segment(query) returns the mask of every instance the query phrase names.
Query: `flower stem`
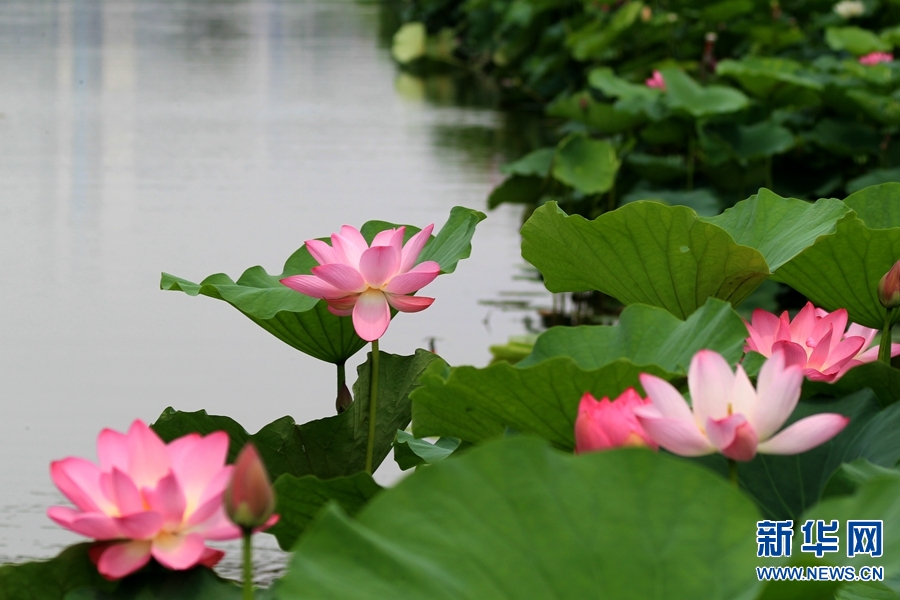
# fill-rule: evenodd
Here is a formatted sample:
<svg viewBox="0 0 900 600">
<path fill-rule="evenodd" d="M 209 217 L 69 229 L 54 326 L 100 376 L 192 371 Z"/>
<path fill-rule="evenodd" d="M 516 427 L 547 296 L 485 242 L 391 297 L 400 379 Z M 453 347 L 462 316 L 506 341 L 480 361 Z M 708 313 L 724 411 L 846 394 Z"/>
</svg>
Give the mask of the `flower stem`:
<svg viewBox="0 0 900 600">
<path fill-rule="evenodd" d="M 729 478 L 732 484 L 737 488 L 739 488 L 738 477 L 738 465 L 736 461 L 732 459 L 728 459 Z"/>
<path fill-rule="evenodd" d="M 893 308 L 888 308 L 885 312 L 885 317 L 879 349 L 879 353 L 878 357 L 880 362 L 890 365 L 891 359 L 891 323 Z"/>
<path fill-rule="evenodd" d="M 254 596 L 253 587 L 253 572 L 252 549 L 252 530 L 246 528 L 243 532 L 243 600 L 253 600 Z"/>
<path fill-rule="evenodd" d="M 369 421 L 367 445 L 366 456 L 366 473 L 373 474 L 373 458 L 376 429 L 377 401 L 379 361 L 379 350 L 378 339 L 372 341 L 372 358 L 370 378 L 369 411 Z"/>
</svg>

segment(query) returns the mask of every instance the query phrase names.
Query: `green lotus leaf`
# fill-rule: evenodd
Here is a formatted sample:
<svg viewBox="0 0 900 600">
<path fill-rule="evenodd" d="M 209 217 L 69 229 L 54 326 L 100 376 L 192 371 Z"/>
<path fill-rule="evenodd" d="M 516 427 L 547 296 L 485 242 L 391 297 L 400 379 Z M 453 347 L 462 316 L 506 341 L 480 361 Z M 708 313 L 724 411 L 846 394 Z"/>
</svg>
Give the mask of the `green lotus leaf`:
<svg viewBox="0 0 900 600">
<path fill-rule="evenodd" d="M 555 179 L 572 187 L 585 194 L 595 194 L 605 192 L 612 188 L 620 165 L 615 150 L 610 142 L 603 140 L 592 140 L 582 134 L 571 134 L 560 142 L 552 166 L 552 173 Z"/>
<path fill-rule="evenodd" d="M 549 174 L 551 165 L 556 151 L 556 147 L 548 147 L 538 149 L 515 161 L 501 166 L 500 170 L 503 174 L 510 175 L 530 176 L 545 177 Z"/>
<path fill-rule="evenodd" d="M 748 57 L 738 61 L 726 59 L 718 63 L 716 67 L 716 75 L 734 79 L 745 89 L 752 94 L 760 98 L 768 98 L 783 91 L 787 87 L 798 87 L 820 92 L 825 88 L 821 83 L 800 74 L 802 70 L 802 64 L 789 59 L 769 57 Z"/>
<path fill-rule="evenodd" d="M 648 200 L 670 205 L 685 206 L 695 211 L 698 216 L 713 216 L 721 213 L 721 201 L 711 188 L 698 188 L 690 191 L 678 190 L 653 189 L 648 186 L 638 184 L 627 194 L 619 200 L 622 205 L 642 200 Z"/>
<path fill-rule="evenodd" d="M 900 472 L 895 468 L 888 468 L 873 464 L 865 459 L 861 458 L 854 461 L 842 464 L 830 477 L 822 492 L 822 498 L 851 495 L 857 491 L 861 485 L 876 478 L 891 477 L 900 478 Z"/>
<path fill-rule="evenodd" d="M 881 329 L 885 312 L 877 297 L 877 287 L 880 280 L 900 256 L 900 228 L 882 229 L 870 229 L 862 220 L 851 213 L 837 223 L 836 232 L 821 236 L 816 242 L 779 268 L 774 274 L 774 278 L 789 285 L 801 293 L 817 306 L 829 311 L 846 308 L 851 321 L 868 327 Z M 900 318 L 900 314 L 894 314 L 894 323 Z"/>
<path fill-rule="evenodd" d="M 900 167 L 885 169 L 873 169 L 865 174 L 848 181 L 845 187 L 847 191 L 852 194 L 862 190 L 871 186 L 875 186 L 887 183 L 895 183 L 900 182 Z"/>
<path fill-rule="evenodd" d="M 492 209 L 504 203 L 533 205 L 537 203 L 544 194 L 546 180 L 542 177 L 513 175 L 505 180 L 492 191 L 488 199 L 488 208 Z"/>
<path fill-rule="evenodd" d="M 715 115 L 731 113 L 742 110 L 749 105 L 749 101 L 743 93 L 736 89 L 730 87 L 715 85 L 703 87 L 678 68 L 664 68 L 660 70 L 666 83 L 668 104 L 673 110 L 682 111 L 696 118 L 701 118 Z"/>
<path fill-rule="evenodd" d="M 19 564 L 0 565 L 0 600 L 38 599 L 43 600 L 62 600 L 68 592 L 80 588 L 95 588 L 101 590 L 114 590 L 115 584 L 106 580 L 100 575 L 88 556 L 89 544 L 85 543 L 68 547 L 53 559 Z"/>
<path fill-rule="evenodd" d="M 900 228 L 900 183 L 890 182 L 864 189 L 852 194 L 845 199 L 846 206 L 855 211 L 858 217 L 871 229 L 881 229 Z"/>
<path fill-rule="evenodd" d="M 501 361 L 483 369 L 467 366 L 450 369 L 443 365 L 433 364 L 420 378 L 421 387 L 413 393 L 413 434 L 417 437 L 441 436 L 452 437 L 474 443 L 502 436 L 509 429 L 519 433 L 539 435 L 560 448 L 570 450 L 574 448 L 574 423 L 580 398 L 586 392 L 590 392 L 597 398 L 607 397 L 614 398 L 630 386 L 641 390 L 638 376 L 645 371 L 670 380 L 679 377 L 654 365 L 639 366 L 626 359 L 619 359 L 593 370 L 581 369 L 573 359 L 566 356 L 551 358 L 525 369 Z"/>
<path fill-rule="evenodd" d="M 776 270 L 802 251 L 811 246 L 821 236 L 835 232 L 836 224 L 849 211 L 842 201 L 831 199 L 825 199 L 812 203 L 792 198 L 783 198 L 766 189 L 761 189 L 758 193 L 728 209 L 718 216 L 701 218 L 707 222 L 717 225 L 729 233 L 738 244 L 755 248 L 762 253 L 770 269 Z"/>
<path fill-rule="evenodd" d="M 280 279 L 293 275 L 306 274 L 317 264 L 304 245 L 288 258 L 280 275 L 270 275 L 260 266 L 249 268 L 235 283 L 226 274 L 214 274 L 197 284 L 163 272 L 160 287 L 164 290 L 181 291 L 194 297 L 199 294 L 226 301 L 274 336 L 298 350 L 321 360 L 341 365 L 367 344 L 355 332 L 350 318 L 333 316 L 327 309 L 326 303 L 291 290 L 280 283 Z M 459 260 L 467 258 L 472 250 L 470 244 L 476 225 L 486 217 L 483 213 L 462 207 L 454 207 L 447 222 L 438 234 L 430 239 L 420 255 L 419 262 L 433 260 L 439 263 L 443 273 L 453 273 Z M 377 232 L 397 226 L 381 221 L 370 221 L 363 225 L 361 232 L 370 244 Z M 420 229 L 407 225 L 405 235 L 407 240 Z"/>
<path fill-rule="evenodd" d="M 896 126 L 900 125 L 900 101 L 891 96 L 873 93 L 862 89 L 851 89 L 846 92 L 846 96 L 849 98 L 868 116 L 879 123 L 889 126 Z"/>
<path fill-rule="evenodd" d="M 822 396 L 841 397 L 861 389 L 868 388 L 872 390 L 881 405 L 886 407 L 900 400 L 900 370 L 878 361 L 863 364 L 853 368 L 836 381 L 832 383 L 817 381 L 805 380 L 803 386 L 803 397 L 818 395 Z"/>
<path fill-rule="evenodd" d="M 762 254 L 756 249 L 737 244 L 725 230 L 699 219 L 694 211 L 684 207 L 642 201 L 629 204 L 589 221 L 580 216 L 568 216 L 554 203 L 548 203 L 536 210 L 522 228 L 522 255 L 542 273 L 546 287 L 552 292 L 597 290 L 616 298 L 624 304 L 641 303 L 664 308 L 683 320 L 712 297 L 729 301 L 736 306 L 768 277 L 769 269 Z"/>
<path fill-rule="evenodd" d="M 443 460 L 452 454 L 460 447 L 461 441 L 455 438 L 440 438 L 434 443 L 418 438 L 400 429 L 397 433 L 397 439 L 394 445 L 394 459 L 402 471 L 425 464 L 432 464 Z"/>
<path fill-rule="evenodd" d="M 107 591 L 95 588 L 74 591 L 65 596 L 63 600 L 240 600 L 242 596 L 241 588 L 236 582 L 223 579 L 208 568 L 200 567 L 184 571 L 173 571 L 154 564 L 118 582 L 114 590 Z M 271 599 L 268 590 L 260 590 L 254 595 L 257 600 Z M 40 596 L 41 600 L 50 600 L 49 597 Z"/>
<path fill-rule="evenodd" d="M 342 414 L 297 425 L 291 417 L 284 417 L 265 426 L 253 436 L 229 417 L 209 415 L 203 410 L 191 413 L 167 409 L 151 427 L 167 442 L 187 434 L 196 432 L 205 435 L 218 430 L 226 430 L 231 440 L 227 461 L 232 462 L 247 440 L 255 444 L 273 480 L 286 473 L 299 477 L 312 474 L 321 479 L 351 476 L 364 470 L 368 430 L 370 357 L 358 368 L 358 379 L 353 387 L 355 400 Z M 414 356 L 402 356 L 381 352 L 379 366 L 378 408 L 373 466 L 377 468 L 390 451 L 397 430 L 405 428 L 410 423 L 410 406 L 409 395 L 421 373 L 433 362 L 444 364 L 436 355 L 425 350 L 418 350 Z"/>
<path fill-rule="evenodd" d="M 266 532 L 276 536 L 279 546 L 284 550 L 290 550 L 302 533 L 324 506 L 330 502 L 336 503 L 348 514 L 352 515 L 357 512 L 382 489 L 368 473 L 358 473 L 352 476 L 323 480 L 311 475 L 300 477 L 285 473 L 276 480 L 274 485 L 277 501 L 276 511 L 279 515 L 279 521 Z"/>
<path fill-rule="evenodd" d="M 900 600 L 900 594 L 891 590 L 883 584 L 878 582 L 867 582 L 861 581 L 857 582 L 848 583 L 841 587 L 834 596 L 834 600 Z"/>
<path fill-rule="evenodd" d="M 712 349 L 721 354 L 733 365 L 743 356 L 743 346 L 748 334 L 743 321 L 727 302 L 712 298 L 683 322 L 664 309 L 637 304 L 625 308 L 616 326 L 552 327 L 538 337 L 531 354 L 516 365 L 521 369 L 558 356 L 570 356 L 582 370 L 595 369 L 625 357 L 636 365 L 655 365 L 671 373 L 686 374 L 693 354 L 702 349 Z"/>
<path fill-rule="evenodd" d="M 585 91 L 567 97 L 561 98 L 548 106 L 545 112 L 550 116 L 569 119 L 582 123 L 604 134 L 614 134 L 630 130 L 645 122 L 647 118 L 642 114 L 636 114 L 623 110 L 611 104 L 594 101 L 589 92 Z"/>
<path fill-rule="evenodd" d="M 642 450 L 624 450 L 577 457 L 555 451 L 539 440 L 516 438 L 493 443 L 419 471 L 378 496 L 352 520 L 336 508 L 321 514 L 297 544 L 291 564 L 275 596 L 280 600 L 305 598 L 479 600 L 490 598 L 590 598 L 692 600 L 749 600 L 762 586 L 755 578 L 755 523 L 759 515 L 749 500 L 725 482 L 685 462 Z"/>
<path fill-rule="evenodd" d="M 890 43 L 882 40 L 879 36 L 868 30 L 853 26 L 846 27 L 829 27 L 826 31 L 825 40 L 829 47 L 834 51 L 846 50 L 851 53 L 858 56 L 880 51 L 890 51 L 892 47 Z"/>
<path fill-rule="evenodd" d="M 878 152 L 882 138 L 876 129 L 869 125 L 855 121 L 825 118 L 818 122 L 813 129 L 804 134 L 805 138 L 836 154 L 853 157 L 862 154 L 873 154 Z M 860 190 L 867 185 L 860 185 L 852 191 Z"/>
<path fill-rule="evenodd" d="M 403 25 L 394 35 L 392 46 L 392 55 L 399 63 L 404 64 L 411 62 L 425 55 L 426 51 L 427 33 L 425 25 L 420 22 L 411 22 Z"/>
<path fill-rule="evenodd" d="M 727 144 L 730 152 L 735 158 L 741 161 L 749 161 L 784 153 L 795 145 L 794 134 L 788 129 L 771 121 L 763 121 L 755 124 L 746 126 L 733 123 L 728 123 L 720 125 L 711 131 L 707 130 L 706 135 L 712 135 Z"/>
<path fill-rule="evenodd" d="M 566 46 L 570 48 L 573 56 L 576 60 L 583 61 L 600 58 L 636 21 L 644 6 L 642 2 L 632 0 L 621 6 L 607 23 L 599 19 L 587 21 L 586 25 L 577 30 L 570 33 L 566 38 Z"/>
</svg>

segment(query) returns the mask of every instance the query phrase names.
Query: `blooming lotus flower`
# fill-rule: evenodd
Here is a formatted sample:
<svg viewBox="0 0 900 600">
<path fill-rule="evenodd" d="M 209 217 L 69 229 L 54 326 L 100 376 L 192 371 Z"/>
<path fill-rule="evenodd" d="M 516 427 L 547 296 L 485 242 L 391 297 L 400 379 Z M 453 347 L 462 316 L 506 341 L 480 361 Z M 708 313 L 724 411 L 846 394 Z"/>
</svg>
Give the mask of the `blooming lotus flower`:
<svg viewBox="0 0 900 600">
<path fill-rule="evenodd" d="M 876 361 L 878 354 L 878 347 L 869 348 L 878 330 L 852 324 L 845 330 L 848 319 L 847 310 L 841 309 L 829 313 L 808 303 L 791 321 L 786 311 L 779 317 L 760 309 L 753 311 L 751 323 L 747 325 L 749 333 L 744 349 L 770 357 L 777 351 L 784 352 L 787 363 L 801 366 L 805 376 L 813 380 L 831 382 L 838 380 L 850 369 L 866 362 Z M 900 344 L 892 344 L 892 355 L 900 354 Z"/>
<path fill-rule="evenodd" d="M 860 57 L 859 56 L 858 63 L 865 65 L 873 65 L 881 63 L 885 63 L 893 61 L 894 57 L 891 53 L 879 52 L 873 52 Z"/>
<path fill-rule="evenodd" d="M 799 366 L 786 364 L 783 353 L 777 351 L 760 369 L 756 391 L 741 366 L 734 373 L 722 356 L 711 350 L 702 350 L 693 356 L 689 369 L 688 384 L 693 406 L 689 406 L 682 395 L 669 382 L 648 374 L 640 374 L 640 381 L 653 405 L 633 409 L 648 435 L 665 449 L 682 456 L 698 456 L 719 452 L 732 460 L 749 462 L 757 453 L 774 454 L 798 454 L 819 445 L 832 438 L 846 426 L 849 419 L 840 414 L 824 413 L 801 419 L 783 430 L 778 431 L 794 410 L 799 399 L 803 375 Z"/>
<path fill-rule="evenodd" d="M 205 540 L 226 540 L 240 537 L 241 530 L 228 521 L 222 507 L 222 497 L 233 468 L 225 465 L 229 439 L 226 433 L 219 431 L 203 437 L 191 433 L 166 445 L 143 421 L 135 420 L 126 434 L 107 429 L 101 432 L 97 441 L 99 466 L 85 459 L 72 457 L 51 463 L 51 476 L 55 484 L 76 507 L 53 506 L 48 511 L 48 517 L 67 529 L 102 542 L 92 554 L 100 573 L 110 579 L 121 578 L 143 567 L 152 557 L 168 569 L 182 570 L 201 564 L 213 567 L 225 553 L 205 546 Z"/>
<path fill-rule="evenodd" d="M 662 74 L 659 70 L 654 70 L 651 77 L 645 80 L 645 83 L 647 87 L 658 89 L 662 91 L 666 91 L 666 84 Z"/>
<path fill-rule="evenodd" d="M 613 403 L 606 396 L 598 402 L 588 391 L 581 399 L 575 425 L 576 453 L 580 453 L 626 446 L 651 446 L 654 450 L 659 447 L 645 432 L 634 413 L 636 407 L 650 405 L 649 401 L 642 398 L 632 387 L 622 393 Z"/>
<path fill-rule="evenodd" d="M 320 265 L 312 268 L 312 275 L 296 275 L 280 280 L 284 285 L 309 296 L 327 300 L 329 312 L 338 316 L 352 316 L 355 330 L 360 337 L 367 341 L 377 340 L 385 333 L 391 318 L 390 307 L 402 312 L 418 312 L 433 304 L 434 298 L 408 296 L 433 281 L 440 272 L 440 265 L 435 261 L 415 262 L 433 230 L 433 224 L 424 228 L 403 245 L 405 227 L 382 231 L 376 235 L 370 247 L 359 231 L 351 226 L 343 226 L 340 233 L 331 234 L 331 246 L 319 240 L 306 240 L 306 247 Z"/>
</svg>

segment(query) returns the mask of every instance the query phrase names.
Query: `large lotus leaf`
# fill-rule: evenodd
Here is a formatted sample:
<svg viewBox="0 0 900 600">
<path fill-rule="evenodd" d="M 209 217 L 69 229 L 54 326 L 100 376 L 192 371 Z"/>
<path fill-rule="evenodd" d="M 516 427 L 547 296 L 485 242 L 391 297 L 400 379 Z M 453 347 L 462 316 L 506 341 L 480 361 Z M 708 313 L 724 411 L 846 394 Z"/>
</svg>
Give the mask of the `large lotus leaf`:
<svg viewBox="0 0 900 600">
<path fill-rule="evenodd" d="M 769 57 L 748 57 L 738 61 L 725 59 L 716 65 L 716 74 L 720 76 L 729 77 L 738 81 L 742 87 L 755 96 L 762 98 L 767 98 L 789 86 L 799 87 L 817 91 L 823 90 L 824 86 L 815 80 L 804 77 L 799 74 L 803 65 L 790 59 Z"/>
<path fill-rule="evenodd" d="M 664 308 L 683 320 L 712 297 L 727 300 L 736 306 L 768 277 L 769 271 L 763 255 L 755 249 L 737 244 L 725 230 L 699 219 L 694 211 L 684 207 L 642 201 L 628 204 L 589 221 L 580 216 L 568 216 L 553 202 L 537 209 L 522 228 L 522 255 L 542 273 L 546 287 L 552 292 L 597 290 L 616 298 L 624 304 L 641 303 Z"/>
<path fill-rule="evenodd" d="M 734 157 L 742 161 L 746 161 L 769 157 L 786 152 L 794 146 L 794 137 L 792 132 L 787 128 L 772 121 L 764 121 L 747 126 L 730 123 L 724 124 L 714 128 L 711 132 L 707 131 L 705 135 L 717 138 L 727 145 Z"/>
<path fill-rule="evenodd" d="M 235 283 L 226 274 L 215 274 L 196 284 L 163 272 L 160 287 L 164 290 L 182 291 L 191 296 L 199 294 L 226 301 L 277 338 L 300 351 L 325 361 L 341 364 L 367 344 L 354 331 L 350 318 L 333 316 L 327 309 L 325 302 L 298 293 L 281 284 L 279 279 L 296 274 L 307 274 L 317 264 L 304 245 L 288 258 L 280 275 L 270 275 L 260 266 L 249 268 Z M 477 224 L 486 217 L 483 213 L 462 207 L 453 207 L 448 220 L 438 234 L 432 238 L 420 254 L 419 261 L 434 260 L 440 264 L 442 272 L 449 273 L 454 270 L 458 261 L 469 256 L 471 249 L 470 242 Z M 369 243 L 378 232 L 397 226 L 383 221 L 370 221 L 360 229 Z M 406 225 L 406 240 L 419 230 Z"/>
<path fill-rule="evenodd" d="M 900 257 L 900 228 L 882 229 L 870 229 L 862 220 L 851 213 L 838 222 L 834 233 L 823 235 L 813 244 L 778 269 L 774 274 L 774 278 L 793 287 L 816 305 L 828 311 L 844 308 L 848 311 L 850 320 L 864 326 L 881 329 L 885 312 L 877 297 L 877 287 L 880 280 Z M 894 314 L 894 323 L 900 318 L 900 314 Z"/>
<path fill-rule="evenodd" d="M 517 364 L 518 368 L 524 368 L 558 356 L 570 356 L 583 370 L 595 369 L 624 357 L 637 365 L 655 365 L 672 373 L 686 373 L 691 359 L 696 352 L 705 348 L 717 351 L 733 364 L 743 356 L 743 346 L 748 334 L 743 321 L 727 302 L 712 298 L 683 322 L 664 309 L 638 304 L 630 305 L 624 309 L 616 326 L 552 327 L 538 337 L 531 355 Z"/>
<path fill-rule="evenodd" d="M 583 61 L 600 58 L 635 22 L 645 4 L 634 0 L 626 3 L 618 9 L 608 23 L 600 20 L 589 20 L 585 26 L 569 34 L 566 38 L 566 46 L 570 48 L 573 56 L 576 60 Z"/>
<path fill-rule="evenodd" d="M 231 439 L 228 460 L 232 462 L 245 442 L 254 441 L 273 479 L 287 472 L 295 476 L 314 475 L 322 479 L 349 476 L 364 470 L 368 430 L 370 357 L 358 368 L 359 377 L 353 387 L 355 400 L 346 411 L 338 415 L 297 425 L 291 417 L 284 417 L 262 428 L 258 433 L 252 435 L 229 417 L 207 415 L 204 410 L 189 413 L 167 409 L 152 427 L 167 442 L 192 432 L 206 434 L 219 430 L 227 431 Z M 405 428 L 410 422 L 410 394 L 420 374 L 433 362 L 444 363 L 435 354 L 419 349 L 414 356 L 403 356 L 380 353 L 377 426 L 373 464 L 376 469 L 389 452 L 397 430 Z"/>
<path fill-rule="evenodd" d="M 885 579 L 883 585 L 895 592 L 900 592 L 900 536 L 896 533 L 900 528 L 900 477 L 879 477 L 862 484 L 856 493 L 851 496 L 833 498 L 823 501 L 803 515 L 803 519 L 839 520 L 839 526 L 840 551 L 825 554 L 825 560 L 833 564 L 852 566 L 858 571 L 860 566 L 883 566 Z M 879 557 L 858 554 L 848 559 L 846 524 L 846 520 L 876 520 L 883 521 L 883 554 Z"/>
<path fill-rule="evenodd" d="M 696 188 L 690 191 L 665 189 L 653 189 L 645 185 L 638 184 L 629 192 L 619 200 L 622 205 L 641 200 L 650 200 L 669 205 L 685 206 L 693 210 L 700 216 L 713 216 L 721 213 L 721 203 L 715 192 L 709 188 Z"/>
<path fill-rule="evenodd" d="M 797 520 L 804 510 L 816 503 L 833 473 L 844 463 L 863 458 L 878 466 L 893 467 L 900 459 L 900 403 L 879 411 L 879 403 L 869 390 L 864 390 L 838 400 L 825 400 L 805 401 L 800 403 L 788 423 L 813 414 L 836 411 L 849 417 L 851 422 L 841 433 L 825 444 L 801 454 L 787 456 L 759 455 L 750 462 L 740 463 L 738 471 L 741 487 L 754 498 L 767 518 Z M 724 457 L 713 455 L 696 460 L 714 467 L 724 475 L 726 468 Z"/>
<path fill-rule="evenodd" d="M 805 133 L 804 137 L 830 151 L 841 155 L 853 157 L 862 154 L 873 154 L 878 152 L 882 138 L 872 126 L 856 121 L 825 118 L 818 122 L 813 129 Z M 858 190 L 866 186 L 859 186 Z"/>
<path fill-rule="evenodd" d="M 555 179 L 572 187 L 585 194 L 596 194 L 608 191 L 613 186 L 620 164 L 614 148 L 610 142 L 603 140 L 593 140 L 581 134 L 572 134 L 560 142 L 552 166 L 552 173 Z"/>
<path fill-rule="evenodd" d="M 900 478 L 900 472 L 895 468 L 888 468 L 872 464 L 867 460 L 862 458 L 851 462 L 842 464 L 831 476 L 822 492 L 822 499 L 838 496 L 852 495 L 865 483 L 875 478 L 888 477 Z"/>
<path fill-rule="evenodd" d="M 881 229 L 900 228 L 900 183 L 892 182 L 866 188 L 850 195 L 844 201 L 847 207 L 855 211 L 860 219 L 871 229 Z"/>
<path fill-rule="evenodd" d="M 900 594 L 893 592 L 883 584 L 876 582 L 861 582 L 847 583 L 838 590 L 834 597 L 835 600 L 900 600 Z"/>
<path fill-rule="evenodd" d="M 865 90 L 857 89 L 851 89 L 845 93 L 861 110 L 874 120 L 884 125 L 892 126 L 896 126 L 900 125 L 900 101 L 891 96 L 873 93 Z"/>
<path fill-rule="evenodd" d="M 275 597 L 281 600 L 306 598 L 467 600 L 545 598 L 606 598 L 620 600 L 749 600 L 762 586 L 755 578 L 755 524 L 760 516 L 749 500 L 725 482 L 685 462 L 643 450 L 624 450 L 578 456 L 557 452 L 538 440 L 514 438 L 476 448 L 463 456 L 420 470 L 372 501 L 353 520 L 334 508 L 315 521 L 294 549 L 295 555 Z"/>
<path fill-rule="evenodd" d="M 738 244 L 755 248 L 762 253 L 770 269 L 774 271 L 815 242 L 820 236 L 835 232 L 836 223 L 849 211 L 842 201 L 831 199 L 825 199 L 812 203 L 792 198 L 784 198 L 766 189 L 760 189 L 758 193 L 728 209 L 720 215 L 701 219 L 720 227 L 729 233 Z"/>
<path fill-rule="evenodd" d="M 278 523 L 266 532 L 276 536 L 280 548 L 289 550 L 318 513 L 328 502 L 335 502 L 347 513 L 352 515 L 357 512 L 382 489 L 368 473 L 358 473 L 352 476 L 323 480 L 311 475 L 299 477 L 289 474 L 282 474 L 274 483 L 277 500 L 276 510 L 280 517 Z"/>
<path fill-rule="evenodd" d="M 874 169 L 866 173 L 847 182 L 845 186 L 846 191 L 852 194 L 862 190 L 871 186 L 875 186 L 887 183 L 895 183 L 900 182 L 900 167 L 896 167 L 885 169 Z"/>
<path fill-rule="evenodd" d="M 25 599 L 46 600 L 62 600 L 69 591 L 84 587 L 111 591 L 116 585 L 107 581 L 100 575 L 88 556 L 88 544 L 79 544 L 65 549 L 57 556 L 50 560 L 0 566 L 0 600 L 21 600 Z"/>
<path fill-rule="evenodd" d="M 153 565 L 118 582 L 114 590 L 107 591 L 102 589 L 93 588 L 74 591 L 65 596 L 63 600 L 240 600 L 242 596 L 242 588 L 235 582 L 219 578 L 211 569 L 202 567 L 184 571 L 174 571 Z M 264 600 L 272 598 L 268 590 L 256 591 L 255 600 Z M 50 597 L 34 596 L 43 600 L 51 600 Z"/>
<path fill-rule="evenodd" d="M 742 110 L 748 106 L 749 102 L 746 96 L 739 90 L 724 86 L 715 85 L 704 87 L 697 83 L 681 70 L 673 68 L 665 68 L 660 70 L 666 82 L 668 104 L 674 110 L 683 111 L 696 118 L 708 117 L 714 115 L 731 113 Z"/>
<path fill-rule="evenodd" d="M 629 167 L 641 177 L 649 181 L 660 183 L 685 178 L 687 171 L 684 155 L 670 155 L 658 156 L 635 152 L 628 154 L 625 160 Z"/>
<path fill-rule="evenodd" d="M 853 26 L 846 27 L 829 27 L 826 31 L 825 39 L 830 48 L 836 51 L 845 50 L 858 56 L 874 52 L 891 50 L 891 44 L 881 39 L 874 33 L 868 30 Z"/>
<path fill-rule="evenodd" d="M 558 447 L 569 450 L 574 448 L 574 423 L 580 398 L 586 392 L 590 392 L 597 398 L 607 397 L 614 398 L 630 387 L 640 389 L 639 376 L 642 371 L 672 380 L 679 376 L 652 365 L 639 366 L 626 359 L 620 359 L 593 370 L 582 369 L 570 357 L 555 357 L 526 368 L 519 368 L 502 361 L 482 369 L 466 366 L 449 369 L 442 365 L 432 365 L 421 377 L 421 386 L 413 394 L 413 433 L 416 437 L 447 436 L 475 443 L 501 436 L 508 429 L 521 433 L 534 434 L 549 440 Z"/>
<path fill-rule="evenodd" d="M 630 115 L 634 118 L 649 118 L 654 121 L 659 121 L 663 119 L 666 113 L 665 108 L 661 101 L 663 93 L 659 90 L 642 84 L 635 84 L 616 76 L 610 67 L 600 67 L 589 72 L 588 79 L 589 85 L 601 91 L 608 97 L 618 99 L 614 106 L 616 111 Z"/>
</svg>

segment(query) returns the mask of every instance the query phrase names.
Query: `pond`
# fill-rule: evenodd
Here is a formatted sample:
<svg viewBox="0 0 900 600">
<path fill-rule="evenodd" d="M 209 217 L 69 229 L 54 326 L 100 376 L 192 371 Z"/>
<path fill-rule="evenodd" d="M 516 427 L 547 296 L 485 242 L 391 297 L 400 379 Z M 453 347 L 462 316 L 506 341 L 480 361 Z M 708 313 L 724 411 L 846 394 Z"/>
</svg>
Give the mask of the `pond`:
<svg viewBox="0 0 900 600">
<path fill-rule="evenodd" d="M 3 413 L 0 423 L 0 562 L 54 556 L 63 546 L 81 540 L 45 518 L 46 507 L 64 502 L 49 480 L 49 462 L 69 455 L 93 457 L 96 434 L 105 426 L 123 431 L 135 417 L 151 423 L 166 406 L 231 415 L 251 431 L 287 413 L 300 423 L 334 413 L 334 370 L 278 342 L 225 303 L 158 290 L 161 270 L 195 281 L 218 271 L 235 277 L 256 263 L 275 273 L 304 240 L 371 219 L 441 225 L 454 204 L 485 210 L 485 196 L 499 180 L 508 117 L 492 110 L 424 101 L 429 86 L 398 74 L 380 35 L 380 7 L 335 0 L 228 2 L 74 0 L 0 3 L 0 260 L 0 367 Z M 520 208 L 503 206 L 478 227 L 472 257 L 426 290 L 438 299 L 428 311 L 398 319 L 381 342 L 383 351 L 407 353 L 434 338 L 437 351 L 451 364 L 486 364 L 489 346 L 525 332 L 521 312 L 505 312 L 480 300 L 539 293 L 541 285 L 514 277 L 524 264 L 519 249 Z M 267 550 L 259 558 L 270 570 L 279 566 L 273 538 L 258 536 Z M 389 456 L 376 478 L 391 483 L 400 475 Z M 231 551 L 222 572 L 234 575 L 237 553 Z"/>
</svg>

